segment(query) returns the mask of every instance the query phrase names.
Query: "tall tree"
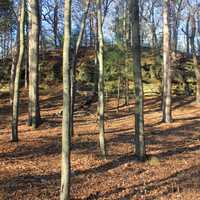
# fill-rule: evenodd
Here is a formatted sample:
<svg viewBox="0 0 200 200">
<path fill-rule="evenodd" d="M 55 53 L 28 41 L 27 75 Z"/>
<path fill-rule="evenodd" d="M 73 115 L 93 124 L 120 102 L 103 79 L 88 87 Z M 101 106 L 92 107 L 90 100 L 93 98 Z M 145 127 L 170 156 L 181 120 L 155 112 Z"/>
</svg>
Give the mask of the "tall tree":
<svg viewBox="0 0 200 200">
<path fill-rule="evenodd" d="M 186 38 L 186 50 L 188 56 L 190 52 L 190 44 L 189 46 L 190 42 L 189 28 L 190 18 L 190 11 L 187 16 L 186 24 L 185 27 L 185 31 L 182 27 L 182 32 L 185 34 Z"/>
<path fill-rule="evenodd" d="M 105 140 L 104 133 L 104 93 L 104 57 L 103 44 L 103 40 L 102 21 L 102 11 L 101 7 L 102 3 L 101 0 L 98 0 L 96 1 L 97 5 L 97 12 L 98 30 L 98 54 L 99 72 L 98 92 L 99 100 L 99 139 L 101 152 L 104 157 L 106 156 Z"/>
<path fill-rule="evenodd" d="M 162 105 L 163 111 L 163 122 L 168 123 L 169 123 L 172 121 L 171 108 L 171 69 L 170 50 L 170 38 L 169 19 L 169 12 L 170 0 L 164 0 L 163 9 L 163 107 Z"/>
<path fill-rule="evenodd" d="M 196 49 L 195 44 L 195 39 L 196 31 L 197 27 L 196 29 L 196 24 L 195 15 L 191 15 L 190 19 L 191 21 L 191 37 L 190 35 L 191 48 L 193 59 L 193 63 L 195 71 L 196 79 L 196 101 L 199 105 L 200 101 L 200 68 L 198 64 Z"/>
<path fill-rule="evenodd" d="M 12 106 L 13 100 L 14 84 L 16 70 L 17 60 L 19 56 L 19 50 L 18 52 L 19 46 L 19 39 L 20 33 L 19 35 L 20 23 L 20 17 L 19 13 L 18 16 L 16 13 L 15 17 L 16 23 L 17 21 L 17 26 L 16 41 L 16 45 L 14 49 L 11 46 L 12 50 L 12 61 L 10 77 L 9 89 L 10 95 L 10 102 Z M 18 14 L 20 10 L 20 6 L 18 6 Z M 11 32 L 13 31 L 11 28 Z"/>
<path fill-rule="evenodd" d="M 124 17 L 123 22 L 124 30 L 123 34 L 124 36 L 123 43 L 124 41 L 125 58 L 124 69 L 125 67 L 124 71 L 125 75 L 125 105 L 128 106 L 129 104 L 129 80 L 128 75 L 129 77 L 128 64 L 128 59 L 129 43 L 129 14 L 127 10 L 128 10 L 128 2 L 126 1 L 124 1 L 124 10 L 123 8 Z"/>
<path fill-rule="evenodd" d="M 20 19 L 20 29 L 19 27 L 20 34 L 19 32 L 20 36 L 19 42 L 20 40 L 19 51 L 19 55 L 16 67 L 16 71 L 14 84 L 13 103 L 12 123 L 12 141 L 17 142 L 18 140 L 18 125 L 19 107 L 19 95 L 20 77 L 21 67 L 23 62 L 24 52 L 24 33 L 25 15 L 25 0 L 21 0 L 21 4 Z"/>
<path fill-rule="evenodd" d="M 175 55 L 176 55 L 177 48 L 178 44 L 178 29 L 180 25 L 180 16 L 183 5 L 183 0 L 178 0 L 176 1 L 171 1 L 172 19 L 172 50 Z"/>
<path fill-rule="evenodd" d="M 144 111 L 143 98 L 143 86 L 142 82 L 141 63 L 141 55 L 140 38 L 140 34 L 139 13 L 139 0 L 130 0 L 130 15 L 132 31 L 132 51 L 133 59 L 134 71 L 135 91 L 135 143 L 136 155 L 140 160 L 144 160 L 145 158 L 145 148 L 144 129 L 144 114 L 143 109 Z"/>
<path fill-rule="evenodd" d="M 90 2 L 90 0 L 86 0 L 85 5 L 85 7 L 81 22 L 80 30 L 77 41 L 76 42 L 75 51 L 73 56 L 73 60 L 71 68 L 71 107 L 72 113 L 71 122 L 73 128 L 73 123 L 74 106 L 75 102 L 76 84 L 76 66 L 77 62 L 78 54 L 81 44 L 83 38 L 84 30 L 85 32 L 86 21 L 88 13 Z M 72 127 L 72 136 L 74 132 L 74 131 Z"/>
<path fill-rule="evenodd" d="M 63 111 L 62 132 L 62 153 L 61 174 L 61 187 L 60 200 L 69 200 L 70 198 L 70 149 L 71 131 L 72 129 L 70 120 L 71 116 L 71 111 L 70 100 L 71 102 L 70 93 L 70 62 L 70 44 L 71 22 L 71 0 L 65 0 L 64 15 L 64 37 L 63 58 Z"/>
<path fill-rule="evenodd" d="M 29 82 L 29 88 L 30 92 L 29 99 L 29 111 L 32 113 L 29 113 L 29 125 L 32 125 L 33 128 L 37 128 L 41 122 L 40 114 L 39 97 L 39 36 L 40 24 L 39 19 L 40 21 L 39 12 L 39 1 L 37 0 L 29 0 L 30 4 L 30 22 L 31 22 L 29 38 L 29 75 L 30 73 Z"/>
<path fill-rule="evenodd" d="M 60 26 L 62 22 L 61 17 L 61 16 L 63 17 L 62 13 L 62 9 L 63 1 L 61 0 L 42 0 L 43 9 L 42 16 L 44 22 L 48 24 L 47 28 L 48 27 L 50 27 L 49 31 L 52 32 L 53 36 L 53 44 L 54 48 L 56 48 L 61 47 L 62 43 L 62 35 L 60 32 L 61 27 Z M 43 27 L 44 29 L 47 27 Z M 43 36 L 44 38 L 44 35 Z"/>
</svg>

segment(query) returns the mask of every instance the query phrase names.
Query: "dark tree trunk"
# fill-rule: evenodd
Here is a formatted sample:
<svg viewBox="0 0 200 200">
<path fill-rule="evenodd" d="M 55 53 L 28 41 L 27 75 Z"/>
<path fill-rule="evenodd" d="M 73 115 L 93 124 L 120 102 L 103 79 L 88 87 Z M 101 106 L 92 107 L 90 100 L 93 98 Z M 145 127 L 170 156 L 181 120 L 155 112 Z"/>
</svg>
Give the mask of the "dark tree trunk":
<svg viewBox="0 0 200 200">
<path fill-rule="evenodd" d="M 132 51 L 133 57 L 134 71 L 135 91 L 135 96 L 136 94 L 135 101 L 135 143 L 136 155 L 140 160 L 144 160 L 145 158 L 145 150 L 144 129 L 144 115 L 143 111 L 144 107 L 143 102 L 143 86 L 142 82 L 141 63 L 141 55 L 140 38 L 140 34 L 139 13 L 139 1 L 137 0 L 131 0 L 130 3 L 130 11 L 132 27 Z"/>
<path fill-rule="evenodd" d="M 54 45 L 56 49 L 58 46 L 58 1 L 56 0 L 55 1 L 54 13 L 53 20 L 53 26 L 54 40 Z"/>
</svg>

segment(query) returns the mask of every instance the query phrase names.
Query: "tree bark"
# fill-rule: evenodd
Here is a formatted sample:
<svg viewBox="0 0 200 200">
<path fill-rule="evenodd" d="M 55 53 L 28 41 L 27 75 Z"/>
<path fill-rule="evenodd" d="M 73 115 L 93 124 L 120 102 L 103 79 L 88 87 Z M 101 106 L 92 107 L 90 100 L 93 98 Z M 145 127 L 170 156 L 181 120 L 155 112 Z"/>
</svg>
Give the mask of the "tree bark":
<svg viewBox="0 0 200 200">
<path fill-rule="evenodd" d="M 31 94 L 29 98 L 31 109 L 30 108 L 31 114 L 29 114 L 31 117 L 30 121 L 33 128 L 37 128 L 40 125 L 41 121 L 40 115 L 39 96 L 39 28 L 40 25 L 39 20 L 39 4 L 38 0 L 30 0 L 31 16 L 31 29 L 29 37 L 29 49 L 30 47 L 29 54 L 29 74 L 31 74 L 29 78 L 30 82 L 30 88 L 29 86 L 30 92 Z"/>
<path fill-rule="evenodd" d="M 189 15 L 187 20 L 186 27 L 186 44 L 187 54 L 188 56 L 190 52 L 190 48 L 189 43 L 190 43 L 189 38 L 189 27 L 190 15 Z"/>
<path fill-rule="evenodd" d="M 25 0 L 21 0 L 21 5 L 20 22 L 20 29 L 19 27 L 20 35 L 20 43 L 19 56 L 18 61 L 16 67 L 16 72 L 14 84 L 13 104 L 12 122 L 12 141 L 17 142 L 18 142 L 18 125 L 19 107 L 19 95 L 20 77 L 21 67 L 23 62 L 24 50 L 24 32 L 25 14 Z"/>
<path fill-rule="evenodd" d="M 120 93 L 121 79 L 121 75 L 119 75 L 118 78 L 118 83 L 117 96 L 117 103 L 118 101 L 117 106 L 117 112 L 119 112 L 120 106 Z"/>
<path fill-rule="evenodd" d="M 65 0 L 64 15 L 64 37 L 63 58 L 63 110 L 62 131 L 62 153 L 61 174 L 61 185 L 60 200 L 70 200 L 70 170 L 71 166 L 70 159 L 70 154 L 71 134 L 71 130 L 72 130 L 70 118 L 72 117 L 71 114 L 71 107 L 70 100 L 71 102 L 70 93 L 71 88 L 70 85 L 70 45 L 71 23 L 71 0 Z"/>
<path fill-rule="evenodd" d="M 53 16 L 53 27 L 54 41 L 55 48 L 59 47 L 58 46 L 58 7 L 59 9 L 58 1 L 56 0 L 54 2 L 55 4 Z"/>
<path fill-rule="evenodd" d="M 87 0 L 84 13 L 82 19 L 80 31 L 78 37 L 76 44 L 73 60 L 71 68 L 71 107 L 72 113 L 71 122 L 73 128 L 74 109 L 75 102 L 76 84 L 76 70 L 77 58 L 83 36 L 85 30 L 86 22 L 87 17 L 90 3 L 90 0 Z M 72 135 L 74 135 L 74 131 L 72 127 Z"/>
<path fill-rule="evenodd" d="M 29 26 L 28 15 L 28 11 L 27 13 L 28 8 L 27 1 L 25 3 L 25 24 L 26 28 L 25 33 L 26 31 L 25 40 L 25 48 L 24 63 L 24 68 L 25 72 L 24 81 L 24 86 L 27 90 L 28 86 L 28 76 L 29 62 L 28 49 L 29 33 Z"/>
<path fill-rule="evenodd" d="M 128 68 L 129 70 L 128 63 L 128 56 L 129 46 L 128 42 L 129 38 L 129 25 L 127 24 L 131 23 L 129 21 L 129 13 L 127 13 L 128 8 L 128 4 L 125 0 L 124 4 L 125 2 L 124 9 L 124 29 L 125 45 L 125 49 L 124 47 L 125 51 L 125 105 L 128 106 L 129 104 L 129 80 L 128 76 L 129 71 Z"/>
<path fill-rule="evenodd" d="M 9 87 L 10 97 L 10 103 L 12 106 L 13 101 L 14 85 L 15 76 L 16 72 L 16 62 L 18 55 L 18 54 L 15 50 L 12 54 L 12 64 L 11 68 L 10 81 Z"/>
<path fill-rule="evenodd" d="M 172 122 L 171 109 L 171 70 L 170 51 L 170 39 L 169 20 L 169 0 L 164 0 L 163 19 L 163 122 L 167 123 L 171 123 Z"/>
<path fill-rule="evenodd" d="M 194 15 L 191 15 L 191 38 L 190 36 L 191 47 L 193 59 L 193 63 L 195 71 L 196 79 L 196 101 L 199 105 L 200 101 L 200 66 L 199 68 L 196 52 L 195 43 L 196 27 L 196 23 Z"/>
<path fill-rule="evenodd" d="M 104 61 L 103 42 L 103 38 L 102 23 L 102 19 L 101 0 L 97 0 L 97 12 L 98 30 L 98 54 L 99 72 L 99 77 L 98 88 L 99 106 L 99 139 L 101 152 L 104 157 L 106 156 L 106 151 L 104 133 L 104 94 Z"/>
<path fill-rule="evenodd" d="M 130 12 L 132 27 L 132 51 L 134 68 L 134 72 L 135 90 L 135 142 L 135 153 L 139 160 L 144 160 L 145 158 L 145 149 L 144 130 L 144 113 L 143 108 L 144 110 L 143 99 L 143 86 L 142 82 L 141 63 L 141 55 L 140 38 L 140 34 L 139 13 L 139 1 L 137 0 L 131 0 L 130 3 Z"/>
<path fill-rule="evenodd" d="M 183 0 L 179 0 L 181 1 L 171 1 L 172 13 L 173 24 L 172 31 L 173 35 L 172 33 L 172 49 L 174 54 L 176 55 L 178 44 L 178 35 L 179 31 L 180 19 L 180 14 L 183 2 Z M 177 10 L 176 8 L 177 6 Z"/>
<path fill-rule="evenodd" d="M 16 71 L 16 67 L 19 56 L 19 52 L 20 51 L 16 50 L 20 48 L 19 42 L 20 38 L 20 15 L 17 19 L 17 27 L 16 42 L 16 46 L 12 52 L 12 64 L 11 68 L 10 81 L 9 87 L 10 97 L 10 103 L 12 106 L 13 101 L 14 85 Z M 19 5 L 19 9 L 20 11 L 20 7 Z"/>
</svg>

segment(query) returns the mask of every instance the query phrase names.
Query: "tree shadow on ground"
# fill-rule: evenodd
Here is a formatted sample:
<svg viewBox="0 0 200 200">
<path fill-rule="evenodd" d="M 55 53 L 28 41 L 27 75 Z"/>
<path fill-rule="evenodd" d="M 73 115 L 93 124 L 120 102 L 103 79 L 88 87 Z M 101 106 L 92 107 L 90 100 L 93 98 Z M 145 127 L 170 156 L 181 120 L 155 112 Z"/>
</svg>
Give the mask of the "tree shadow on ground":
<svg viewBox="0 0 200 200">
<path fill-rule="evenodd" d="M 185 190 L 199 190 L 200 184 L 200 175 L 199 177 L 200 171 L 199 166 L 193 166 L 189 168 L 184 170 L 178 171 L 175 173 L 171 175 L 166 178 L 145 183 L 145 184 L 138 185 L 134 185 L 129 189 L 133 190 L 128 194 L 123 197 L 118 199 L 119 200 L 128 199 L 126 200 L 132 199 L 134 195 L 138 195 L 138 191 L 141 196 L 145 194 L 146 193 L 147 194 L 153 191 L 154 190 L 158 190 L 158 195 L 149 195 L 148 199 L 150 200 L 157 199 L 162 196 L 169 196 L 174 193 L 180 193 Z"/>
<path fill-rule="evenodd" d="M 96 192 L 95 194 L 91 194 L 87 197 L 83 199 L 85 200 L 96 199 L 113 199 L 111 195 L 115 195 L 115 199 L 118 200 L 126 200 L 139 199 L 145 196 L 145 199 L 149 200 L 153 200 L 161 198 L 159 197 L 167 196 L 169 199 L 172 194 L 178 194 L 180 198 L 180 196 L 183 191 L 189 191 L 191 190 L 196 191 L 194 190 L 199 191 L 200 183 L 200 170 L 198 165 L 196 166 L 197 165 L 187 168 L 189 169 L 180 170 L 172 174 L 166 178 L 153 180 L 154 181 L 146 181 L 145 183 L 139 184 L 133 184 L 132 186 L 126 187 L 127 186 L 122 187 L 118 187 L 112 190 L 104 192 Z M 140 171 L 139 174 L 144 172 Z M 136 169 L 136 174 L 138 173 Z"/>
<path fill-rule="evenodd" d="M 200 135 L 193 134 L 193 131 L 200 131 L 200 124 L 198 120 L 194 121 L 191 117 L 192 122 L 175 128 L 169 128 L 165 130 L 159 131 L 152 131 L 146 134 L 146 142 L 147 146 L 151 145 L 155 146 L 155 149 L 162 151 L 156 156 L 163 158 L 178 154 L 185 152 L 195 151 L 198 150 L 199 146 L 189 147 L 188 145 L 195 141 L 200 140 Z M 59 154 L 61 150 L 61 138 L 56 136 L 57 137 L 51 136 L 53 137 L 42 137 L 38 138 L 39 146 L 32 146 L 31 141 L 22 142 L 20 146 L 16 148 L 14 152 L 0 153 L 0 158 L 14 158 L 18 157 L 26 159 L 27 158 L 31 158 L 39 156 L 46 155 Z M 127 128 L 121 129 L 112 129 L 108 130 L 106 134 L 114 134 L 113 137 L 106 140 L 107 146 L 114 146 L 122 144 L 129 144 L 134 146 L 134 133 L 132 129 Z M 92 138 L 88 141 L 77 137 L 73 140 L 72 149 L 75 153 L 86 154 L 89 152 L 94 153 L 98 152 L 98 145 L 96 139 Z M 171 140 L 170 137 L 174 136 L 178 140 Z"/>
<path fill-rule="evenodd" d="M 15 195 L 16 191 L 21 192 L 21 196 L 20 194 L 21 199 L 44 199 L 48 196 L 49 199 L 55 199 L 55 195 L 59 196 L 60 177 L 60 173 L 50 173 L 52 174 L 42 175 L 21 175 L 10 178 L 7 178 L 3 180 L 0 180 L 0 187 L 1 185 L 0 191 L 3 197 L 4 195 L 6 200 L 7 199 L 15 199 L 16 197 Z M 53 193 L 52 194 L 47 191 L 52 191 Z"/>
<path fill-rule="evenodd" d="M 177 97 L 173 97 L 172 100 L 173 110 L 176 109 L 181 108 L 179 107 L 183 107 L 190 104 L 195 101 L 195 97 L 193 96 L 189 97 L 181 96 L 175 96 Z"/>
<path fill-rule="evenodd" d="M 194 135 L 188 131 L 186 132 L 184 131 L 189 130 L 193 130 L 194 126 L 198 130 L 200 130 L 200 126 L 199 121 L 198 121 L 191 123 L 175 128 L 168 129 L 160 132 L 146 135 L 146 138 L 147 146 L 152 145 L 154 146 L 156 150 L 159 150 L 159 153 L 153 153 L 149 152 L 149 156 L 153 155 L 157 157 L 162 160 L 167 159 L 178 154 L 195 152 L 200 150 L 200 145 L 196 144 L 193 145 L 193 142 L 198 141 L 200 140 L 200 135 Z M 112 160 L 104 165 L 95 167 L 93 168 L 82 171 L 76 171 L 75 173 L 76 175 L 92 173 L 102 173 L 108 171 L 109 169 L 113 169 L 122 165 L 129 162 L 130 162 L 138 160 L 134 157 L 134 153 L 130 153 L 132 154 L 126 154 Z M 134 145 L 134 135 L 130 134 L 129 130 L 128 132 L 125 132 L 118 134 L 114 137 L 109 140 L 106 141 L 108 146 L 114 146 L 122 144 L 129 144 Z M 175 137 L 179 139 L 171 141 L 171 137 Z"/>
<path fill-rule="evenodd" d="M 19 143 L 14 150 L 14 151 L 10 152 L 6 152 L 0 153 L 0 159 L 14 159 L 18 158 L 21 160 L 31 159 L 43 156 L 56 155 L 60 155 L 61 153 L 61 137 L 56 136 L 58 137 L 50 136 L 52 137 L 40 137 L 36 140 L 31 140 L 31 139 L 24 141 L 19 141 Z M 98 150 L 97 142 L 95 141 L 81 141 L 77 138 L 72 144 L 71 146 L 71 150 L 76 154 L 88 154 L 88 152 L 96 154 Z"/>
<path fill-rule="evenodd" d="M 200 135 L 196 134 L 200 131 L 200 124 L 197 116 L 195 117 L 174 119 L 176 120 L 183 120 L 185 123 L 175 128 L 167 128 L 164 130 L 158 130 L 152 131 L 146 135 L 147 145 L 152 146 L 160 152 L 156 153 L 149 152 L 151 154 L 163 160 L 178 154 L 186 154 L 200 150 L 200 144 L 193 144 L 193 142 L 200 140 Z M 22 144 L 12 152 L 0 153 L 0 159 L 14 159 L 18 158 L 26 160 L 27 159 L 31 159 L 43 156 L 56 155 L 61 153 L 61 137 L 55 136 L 50 137 L 39 137 L 38 140 L 39 146 L 31 146 L 28 141 Z M 196 177 L 196 170 L 197 166 L 175 173 L 164 179 L 154 181 L 146 183 L 146 187 L 147 193 L 157 189 L 160 187 L 164 187 L 161 195 L 167 195 L 171 193 L 182 190 L 186 187 L 183 180 L 188 180 L 189 176 Z M 103 173 L 107 172 L 111 169 L 115 169 L 127 163 L 132 163 L 138 161 L 131 151 L 130 153 L 125 153 L 121 155 L 110 157 L 106 163 L 84 170 L 75 170 L 72 176 L 74 177 L 78 177 L 82 175 Z M 5 185 L 15 183 L 19 180 L 22 185 L 18 184 L 9 188 L 13 191 L 24 189 L 29 181 L 36 185 L 40 189 L 42 179 L 44 183 L 47 182 L 44 187 L 48 187 L 54 179 L 58 182 L 60 174 L 50 174 L 52 175 L 36 176 L 21 176 L 12 178 L 12 180 L 5 179 L 0 181 L 0 185 Z M 106 141 L 108 146 L 116 146 L 122 144 L 127 144 L 134 145 L 134 133 L 133 129 L 123 128 L 111 129 L 107 131 L 110 136 L 113 132 L 113 136 Z M 97 152 L 98 146 L 95 138 L 91 138 L 91 140 L 82 140 L 75 138 L 73 141 L 72 150 L 74 153 L 81 154 L 93 154 Z M 137 194 L 142 195 L 144 191 L 142 185 L 134 185 L 129 188 L 130 192 L 122 198 L 121 197 L 117 200 L 128 199 L 132 199 L 133 196 Z M 104 194 L 98 193 L 95 198 L 104 198 L 109 199 L 110 195 L 122 192 L 128 188 L 119 187 Z M 49 116 L 45 123 L 49 123 L 51 127 L 61 126 L 61 121 L 58 121 L 55 125 L 55 121 L 48 119 L 52 116 Z M 175 189 L 170 186 L 170 182 L 174 180 L 174 179 L 179 186 Z M 144 172 L 142 170 L 135 169 L 134 173 L 137 175 Z M 158 196 L 150 196 L 149 199 L 155 199 L 160 197 Z M 171 137 L 175 137 L 177 140 L 171 140 Z M 46 129 L 46 126 L 42 126 L 41 129 Z M 60 183 L 56 182 L 56 186 Z M 89 196 L 87 200 L 91 199 Z"/>
<path fill-rule="evenodd" d="M 61 152 L 61 143 L 59 139 L 57 138 L 52 138 L 48 140 L 47 138 L 43 139 L 47 141 L 43 142 L 40 142 L 42 141 L 38 139 L 38 141 L 30 141 L 31 140 L 22 143 L 16 147 L 14 151 L 10 152 L 0 153 L 0 159 L 12 159 L 18 158 L 22 160 L 31 159 L 43 156 L 45 155 L 46 156 L 58 154 L 62 153 Z M 38 146 L 34 145 L 34 142 L 40 143 L 39 144 Z"/>
</svg>

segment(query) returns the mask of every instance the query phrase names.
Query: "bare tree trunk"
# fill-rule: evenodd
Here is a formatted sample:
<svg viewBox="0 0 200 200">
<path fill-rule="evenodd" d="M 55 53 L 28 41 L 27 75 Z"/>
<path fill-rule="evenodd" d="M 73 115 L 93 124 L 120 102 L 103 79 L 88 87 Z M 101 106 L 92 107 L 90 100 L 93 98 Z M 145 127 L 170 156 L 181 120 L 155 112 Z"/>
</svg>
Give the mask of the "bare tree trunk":
<svg viewBox="0 0 200 200">
<path fill-rule="evenodd" d="M 129 48 L 128 48 L 129 32 L 129 13 L 127 13 L 128 8 L 128 4 L 129 3 L 125 2 L 124 11 L 124 28 L 125 44 L 125 105 L 128 106 L 129 104 L 129 81 L 128 74 L 129 76 L 128 71 L 128 52 Z"/>
<path fill-rule="evenodd" d="M 196 27 L 196 23 L 194 15 L 191 15 L 191 29 L 192 31 L 190 39 L 191 41 L 191 47 L 193 58 L 193 64 L 195 69 L 196 81 L 196 102 L 199 103 L 200 103 L 200 66 L 199 68 L 196 52 L 195 43 Z"/>
<path fill-rule="evenodd" d="M 163 120 L 165 123 L 169 123 L 172 121 L 171 110 L 171 70 L 170 51 L 170 39 L 169 20 L 169 0 L 164 0 L 163 20 Z"/>
<path fill-rule="evenodd" d="M 157 36 L 156 31 L 155 16 L 155 4 L 154 6 L 155 2 L 154 4 L 155 0 L 152 4 L 150 12 L 150 16 L 152 20 L 150 21 L 152 21 L 150 27 L 151 32 L 152 36 L 152 46 L 153 48 L 157 48 Z"/>
<path fill-rule="evenodd" d="M 99 75 L 98 60 L 98 54 L 97 56 L 98 48 L 98 21 L 93 20 L 94 32 L 94 46 L 95 52 L 94 65 L 97 70 L 97 73 L 94 73 L 94 93 L 97 94 L 98 94 L 98 85 Z M 97 20 L 97 13 L 95 13 L 95 16 Z"/>
<path fill-rule="evenodd" d="M 189 39 L 189 26 L 190 16 L 188 16 L 188 18 L 186 26 L 186 45 L 187 51 L 187 55 L 189 55 L 190 51 L 190 49 L 189 42 L 190 44 Z"/>
<path fill-rule="evenodd" d="M 26 31 L 25 42 L 25 49 L 24 64 L 25 73 L 24 82 L 24 86 L 27 90 L 28 86 L 28 73 L 29 65 L 28 58 L 29 60 L 28 51 L 29 46 L 28 48 L 29 34 L 29 26 L 28 15 L 28 11 L 27 13 L 28 8 L 27 1 L 25 3 L 25 19 L 26 29 L 25 33 Z"/>
<path fill-rule="evenodd" d="M 13 104 L 12 122 L 12 141 L 17 142 L 18 142 L 18 126 L 19 108 L 19 93 L 20 79 L 20 75 L 21 67 L 23 62 L 24 50 L 24 26 L 25 20 L 24 22 L 25 16 L 25 0 L 21 0 L 21 5 L 20 22 L 20 29 L 19 27 L 20 35 L 20 43 L 19 56 L 16 68 L 16 72 L 14 84 Z"/>
<path fill-rule="evenodd" d="M 55 5 L 54 10 L 53 16 L 54 14 L 53 19 L 53 27 L 54 41 L 55 48 L 59 47 L 58 46 L 58 42 L 57 44 L 58 38 L 58 5 L 59 7 L 58 2 L 57 0 L 54 1 Z"/>
<path fill-rule="evenodd" d="M 27 123 L 29 127 L 30 126 L 32 125 L 32 75 L 30 67 L 30 64 L 32 59 L 30 55 L 31 55 L 31 50 L 32 46 L 31 48 L 32 43 L 30 42 L 31 32 L 32 23 L 31 20 L 31 14 L 29 10 L 28 14 L 29 24 L 29 36 L 28 45 L 29 45 L 28 52 L 28 56 L 29 56 L 28 58 L 29 66 L 28 70 L 29 78 L 28 77 L 29 81 L 29 86 L 28 84 L 29 92 L 28 107 L 28 119 Z M 30 0 L 29 0 L 29 4 L 30 4 Z"/>
<path fill-rule="evenodd" d="M 180 14 L 183 2 L 183 0 L 179 0 L 181 1 L 171 1 L 172 13 L 173 25 L 172 30 L 173 32 L 172 37 L 173 35 L 172 40 L 172 48 L 174 55 L 176 55 L 178 44 L 178 33 L 180 22 Z"/>
<path fill-rule="evenodd" d="M 146 155 L 145 150 L 144 129 L 144 113 L 143 108 L 144 110 L 143 99 L 143 86 L 142 82 L 141 63 L 141 55 L 140 38 L 140 34 L 139 13 L 139 1 L 137 0 L 131 0 L 130 3 L 130 11 L 132 27 L 132 51 L 134 68 L 134 72 L 135 90 L 136 99 L 135 100 L 135 147 L 136 151 L 135 153 L 139 160 L 144 160 Z"/>
<path fill-rule="evenodd" d="M 85 0 L 87 1 L 86 4 L 85 10 L 82 18 L 81 27 L 76 44 L 75 51 L 73 59 L 73 62 L 71 68 L 71 107 L 72 113 L 71 122 L 73 128 L 74 109 L 75 101 L 76 85 L 76 68 L 78 52 L 80 48 L 81 42 L 83 38 L 83 36 L 85 29 L 87 16 L 89 8 L 90 2 L 90 0 Z M 74 131 L 72 127 L 72 135 L 74 135 Z"/>
<path fill-rule="evenodd" d="M 28 47 L 26 47 L 25 52 L 24 64 L 25 72 L 24 82 L 24 86 L 27 90 L 28 86 L 28 67 L 29 69 L 28 64 Z"/>
<path fill-rule="evenodd" d="M 90 34 L 90 47 L 94 46 L 93 45 L 93 32 L 92 28 L 93 22 L 92 23 L 93 18 L 91 14 L 90 13 L 89 20 Z"/>
<path fill-rule="evenodd" d="M 118 102 L 117 107 L 117 112 L 119 112 L 120 104 L 120 89 L 121 81 L 121 77 L 119 74 L 118 79 L 118 85 L 117 98 Z"/>
<path fill-rule="evenodd" d="M 104 61 L 103 42 L 103 38 L 102 23 L 102 19 L 101 0 L 98 0 L 96 1 L 97 5 L 97 11 L 98 29 L 98 53 L 99 71 L 99 81 L 98 86 L 99 104 L 99 139 L 101 152 L 104 157 L 106 156 L 105 140 L 104 135 Z"/>
<path fill-rule="evenodd" d="M 39 49 L 39 25 L 40 27 L 39 20 L 39 4 L 38 0 L 30 0 L 31 16 L 31 29 L 29 37 L 29 49 L 30 47 L 29 56 L 29 72 L 31 75 L 29 81 L 30 79 L 30 89 L 31 93 L 30 97 L 31 105 L 31 119 L 30 121 L 33 128 L 37 128 L 40 125 L 41 121 L 40 115 L 39 98 Z"/>
<path fill-rule="evenodd" d="M 64 37 L 63 58 L 63 111 L 62 132 L 62 153 L 61 174 L 61 185 L 60 200 L 70 200 L 70 171 L 71 167 L 70 158 L 70 154 L 71 134 L 71 130 L 72 130 L 70 118 L 72 117 L 71 114 L 71 107 L 70 100 L 71 102 L 70 89 L 71 91 L 70 82 L 70 45 L 71 23 L 71 0 L 65 0 L 64 17 Z"/>
<path fill-rule="evenodd" d="M 9 88 L 10 86 L 9 90 L 10 94 L 10 103 L 12 106 L 13 100 L 14 84 L 16 71 L 16 67 L 19 56 L 19 52 L 18 50 L 20 47 L 19 43 L 20 31 L 20 26 L 19 21 L 20 23 L 20 17 L 18 17 L 17 23 L 17 27 L 16 42 L 16 47 L 14 48 L 14 52 L 12 49 L 12 64 L 11 68 L 10 81 Z"/>
<path fill-rule="evenodd" d="M 16 55 L 17 53 L 15 50 L 12 54 L 12 64 L 11 68 L 10 81 L 10 87 L 9 85 L 10 89 L 9 87 L 10 95 L 10 103 L 12 106 L 13 100 L 14 86 L 14 82 L 16 71 L 16 60 L 18 56 Z"/>
</svg>

